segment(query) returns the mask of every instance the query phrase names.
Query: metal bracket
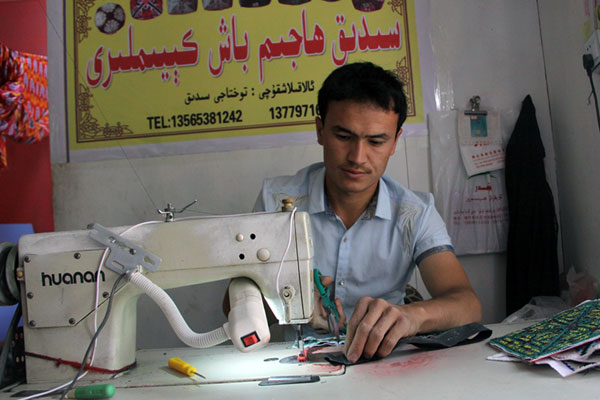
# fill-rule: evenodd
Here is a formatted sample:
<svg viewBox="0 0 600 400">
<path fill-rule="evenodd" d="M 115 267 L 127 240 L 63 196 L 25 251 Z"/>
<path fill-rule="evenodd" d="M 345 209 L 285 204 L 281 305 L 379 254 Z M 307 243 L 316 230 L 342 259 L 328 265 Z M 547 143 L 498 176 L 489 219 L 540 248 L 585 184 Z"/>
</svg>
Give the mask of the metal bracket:
<svg viewBox="0 0 600 400">
<path fill-rule="evenodd" d="M 192 202 L 181 209 L 177 209 L 170 203 L 169 202 L 166 208 L 162 210 L 158 209 L 157 212 L 165 217 L 165 222 L 173 222 L 174 220 L 174 214 L 177 213 L 182 213 L 188 208 L 197 202 L 198 201 L 197 199 Z"/>
<path fill-rule="evenodd" d="M 140 266 L 153 272 L 157 270 L 162 260 L 162 259 L 130 241 L 98 224 L 93 224 L 89 235 L 93 239 L 107 246 L 111 250 L 105 263 L 106 267 L 120 274 L 133 270 Z"/>
</svg>

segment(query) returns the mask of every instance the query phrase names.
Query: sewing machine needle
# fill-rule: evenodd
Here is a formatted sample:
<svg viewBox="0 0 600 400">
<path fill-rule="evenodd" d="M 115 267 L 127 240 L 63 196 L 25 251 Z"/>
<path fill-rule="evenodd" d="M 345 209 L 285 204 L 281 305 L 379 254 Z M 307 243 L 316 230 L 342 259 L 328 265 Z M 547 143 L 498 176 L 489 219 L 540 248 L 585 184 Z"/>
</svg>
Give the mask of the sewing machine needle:
<svg viewBox="0 0 600 400">
<path fill-rule="evenodd" d="M 297 326 L 296 324 L 297 338 L 297 342 L 299 350 L 299 353 L 297 359 L 299 361 L 306 361 L 307 357 L 304 347 L 304 343 L 302 335 L 302 328 L 300 324 L 298 324 Z"/>
</svg>

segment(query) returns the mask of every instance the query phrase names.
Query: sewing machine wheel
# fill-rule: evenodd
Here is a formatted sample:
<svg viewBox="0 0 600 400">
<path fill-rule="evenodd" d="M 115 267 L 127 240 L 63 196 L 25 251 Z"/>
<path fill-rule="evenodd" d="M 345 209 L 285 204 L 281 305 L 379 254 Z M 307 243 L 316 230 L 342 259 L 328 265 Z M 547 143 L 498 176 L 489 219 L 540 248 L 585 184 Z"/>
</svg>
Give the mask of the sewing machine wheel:
<svg viewBox="0 0 600 400">
<path fill-rule="evenodd" d="M 17 303 L 20 297 L 19 290 L 19 286 L 17 282 L 15 273 L 17 266 L 17 246 L 9 242 L 0 242 L 0 305 L 12 305 Z"/>
</svg>

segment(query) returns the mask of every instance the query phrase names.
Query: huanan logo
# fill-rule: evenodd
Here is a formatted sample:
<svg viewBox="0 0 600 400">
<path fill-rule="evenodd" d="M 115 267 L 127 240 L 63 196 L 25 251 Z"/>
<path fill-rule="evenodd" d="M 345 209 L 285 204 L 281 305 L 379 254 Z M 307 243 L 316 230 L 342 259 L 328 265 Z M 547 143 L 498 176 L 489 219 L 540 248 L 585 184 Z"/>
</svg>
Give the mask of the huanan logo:
<svg viewBox="0 0 600 400">
<path fill-rule="evenodd" d="M 67 272 L 63 273 L 52 274 L 41 273 L 42 286 L 53 286 L 78 284 L 91 283 L 96 283 L 96 274 L 91 271 L 87 271 L 83 272 L 77 271 L 78 272 L 70 273 Z M 100 279 L 105 283 L 105 276 L 104 271 L 100 271 Z"/>
</svg>

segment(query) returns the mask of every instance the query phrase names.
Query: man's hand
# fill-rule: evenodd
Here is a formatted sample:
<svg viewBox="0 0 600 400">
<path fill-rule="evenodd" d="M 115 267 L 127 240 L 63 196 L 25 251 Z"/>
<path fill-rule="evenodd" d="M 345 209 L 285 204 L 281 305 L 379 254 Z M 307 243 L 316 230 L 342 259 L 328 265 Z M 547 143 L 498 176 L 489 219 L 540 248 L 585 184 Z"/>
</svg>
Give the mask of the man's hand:
<svg viewBox="0 0 600 400">
<path fill-rule="evenodd" d="M 415 335 L 418 331 L 418 325 L 412 318 L 409 307 L 394 305 L 382 299 L 374 299 L 370 297 L 363 297 L 358 301 L 348 325 L 345 346 L 345 353 L 348 360 L 353 363 L 357 361 L 362 356 L 369 359 L 376 355 L 381 358 L 390 354 L 399 340 L 403 337 Z"/>
<path fill-rule="evenodd" d="M 413 336 L 417 334 L 444 330 L 481 320 L 481 305 L 474 292 L 462 267 L 453 252 L 443 251 L 431 255 L 422 260 L 419 267 L 423 281 L 432 298 L 431 300 L 417 302 L 406 305 L 394 305 L 382 299 L 375 299 L 363 296 L 356 305 L 348 326 L 345 348 L 346 356 L 350 362 L 355 362 L 362 356 L 370 358 L 376 355 L 382 357 L 389 355 L 401 337 Z"/>
<path fill-rule="evenodd" d="M 330 331 L 327 318 L 328 318 L 327 312 L 323 306 L 321 297 L 315 285 L 314 290 L 314 310 L 312 319 L 310 325 L 317 333 L 327 333 Z M 340 329 L 344 327 L 346 322 L 346 319 L 340 299 L 336 297 L 335 302 L 336 308 L 340 316 L 339 325 Z M 320 276 L 322 285 L 326 288 L 333 283 L 333 278 L 329 276 L 324 276 Z"/>
</svg>

